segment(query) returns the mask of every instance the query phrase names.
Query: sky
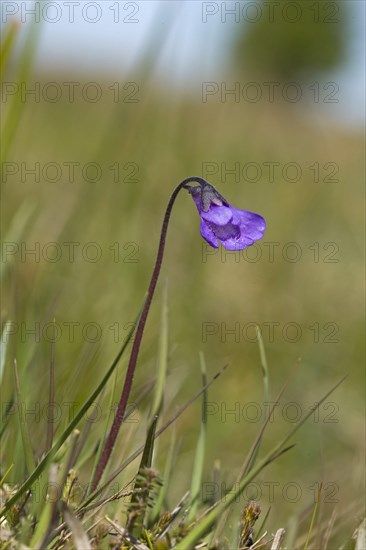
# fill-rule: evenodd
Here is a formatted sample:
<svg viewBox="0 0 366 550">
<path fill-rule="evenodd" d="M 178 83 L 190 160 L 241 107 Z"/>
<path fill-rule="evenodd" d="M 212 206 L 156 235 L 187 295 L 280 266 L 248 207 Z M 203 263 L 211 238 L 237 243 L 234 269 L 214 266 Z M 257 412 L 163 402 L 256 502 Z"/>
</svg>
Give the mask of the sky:
<svg viewBox="0 0 366 550">
<path fill-rule="evenodd" d="M 255 5 L 257 1 L 249 0 L 218 2 L 208 2 L 197 0 L 145 0 L 141 1 L 101 0 L 95 2 L 86 0 L 28 1 L 1 0 L 1 23 L 5 23 L 14 17 L 26 24 L 36 19 L 40 24 L 41 33 L 36 58 L 36 67 L 44 69 L 55 69 L 88 75 L 104 75 L 112 81 L 123 80 L 145 59 L 146 53 L 152 52 L 150 62 L 157 80 L 175 92 L 196 93 L 204 81 L 218 81 L 225 79 L 235 38 L 242 29 L 242 21 L 250 24 L 261 16 Z M 341 102 L 334 111 L 345 124 L 360 124 L 365 115 L 365 0 L 343 0 L 348 2 L 351 12 L 347 64 L 335 73 L 327 75 L 327 80 L 338 82 Z"/>
</svg>

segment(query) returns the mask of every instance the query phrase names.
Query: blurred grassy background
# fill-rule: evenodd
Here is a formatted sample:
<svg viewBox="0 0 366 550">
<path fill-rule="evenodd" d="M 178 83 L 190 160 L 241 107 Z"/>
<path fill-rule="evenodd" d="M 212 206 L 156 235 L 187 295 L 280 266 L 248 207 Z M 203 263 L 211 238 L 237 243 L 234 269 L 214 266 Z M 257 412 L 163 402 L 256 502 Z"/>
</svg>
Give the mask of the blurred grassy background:
<svg viewBox="0 0 366 550">
<path fill-rule="evenodd" d="M 364 269 L 364 241 L 360 229 L 363 219 L 364 140 L 360 130 L 343 127 L 327 120 L 326 112 L 307 117 L 305 104 L 202 101 L 199 86 L 190 97 L 155 86 L 148 72 L 137 72 L 123 80 L 138 83 L 137 103 L 113 102 L 112 92 L 106 92 L 98 103 L 70 102 L 64 97 L 56 103 L 26 101 L 22 106 L 21 123 L 5 162 L 16 163 L 18 173 L 2 179 L 2 240 L 33 249 L 40 242 L 40 262 L 19 253 L 3 258 L 2 321 L 12 320 L 14 329 L 3 380 L 3 393 L 10 396 L 12 384 L 11 360 L 16 356 L 28 404 L 47 404 L 51 329 L 38 340 L 23 331 L 52 322 L 54 317 L 61 330 L 56 346 L 56 400 L 63 404 L 87 397 L 116 353 L 141 304 L 154 262 L 165 205 L 175 185 L 189 175 L 205 176 L 204 167 L 207 162 L 234 164 L 259 163 L 264 176 L 256 183 L 218 173 L 207 179 L 235 206 L 258 212 L 266 218 L 268 228 L 263 243 L 276 242 L 274 261 L 269 261 L 268 248 L 261 243 L 262 258 L 256 263 L 219 252 L 206 256 L 206 247 L 199 234 L 199 220 L 191 198 L 181 193 L 173 212 L 160 284 L 148 322 L 134 387 L 154 378 L 163 280 L 167 278 L 169 290 L 170 375 L 168 379 L 166 417 L 200 386 L 198 351 L 203 349 L 210 374 L 228 362 L 231 368 L 209 392 L 209 401 L 230 409 L 253 402 L 262 405 L 263 395 L 258 345 L 242 335 L 238 341 L 221 331 L 203 341 L 204 323 L 225 323 L 229 330 L 238 322 L 242 331 L 250 323 L 258 323 L 262 330 L 270 370 L 271 398 L 290 377 L 283 403 L 296 402 L 304 411 L 346 372 L 350 376 L 331 398 L 336 422 L 328 420 L 333 409 L 321 408 L 320 417 L 309 422 L 298 436 L 296 448 L 272 466 L 260 482 L 281 483 L 273 501 L 272 521 L 279 525 L 314 501 L 311 486 L 322 481 L 335 484 L 337 503 L 330 501 L 324 507 L 352 510 L 358 516 L 362 472 L 364 389 L 364 330 L 361 292 Z M 217 414 L 208 417 L 208 448 L 204 475 L 209 482 L 215 458 L 220 460 L 227 485 L 236 479 L 237 471 L 258 430 L 259 423 Z M 180 419 L 177 429 L 182 445 L 176 472 L 189 471 L 199 429 L 196 420 L 200 412 L 198 403 Z M 22 182 L 20 162 L 30 169 L 37 161 L 41 167 L 50 162 L 63 166 L 60 181 L 27 175 Z M 75 167 L 75 181 L 70 183 L 66 163 L 98 163 L 103 173 L 98 182 L 85 181 L 79 167 Z M 269 445 L 287 425 L 281 405 L 265 441 Z M 29 415 L 36 450 L 43 451 L 44 422 Z M 286 181 L 281 174 L 282 167 L 291 161 L 300 164 L 303 174 L 298 182 Z M 281 493 L 287 482 L 297 482 L 303 491 L 300 501 L 292 504 Z M 96 242 L 103 255 L 93 264 L 81 256 L 83 244 Z M 74 80 L 69 74 L 34 74 L 28 82 L 60 82 Z M 293 321 L 303 329 L 300 339 L 292 344 L 282 336 L 282 328 Z M 281 253 L 288 242 L 296 242 L 303 254 L 298 262 L 288 262 Z M 57 262 L 46 261 L 41 254 L 49 242 L 58 243 L 63 253 Z M 85 341 L 82 328 L 92 322 L 101 327 L 96 343 Z M 185 489 L 185 475 L 178 475 L 171 496 L 173 503 Z M 324 182 L 326 163 L 335 163 L 339 169 L 334 182 Z M 264 163 L 281 163 L 274 182 L 269 181 Z M 2 456 L 8 462 L 15 451 L 12 440 L 8 440 Z M 78 241 L 74 262 L 70 262 L 66 243 Z M 121 181 L 114 181 L 111 165 L 120 163 Z M 337 328 L 336 342 L 323 342 L 333 326 Z M 280 323 L 270 342 L 267 322 Z M 112 82 L 105 78 L 93 78 L 102 88 L 106 91 Z M 320 164 L 320 182 L 316 182 L 310 166 Z M 268 491 L 261 484 L 263 509 L 269 504 Z M 75 321 L 75 338 L 71 342 L 67 324 Z M 333 248 L 322 248 L 333 242 L 336 262 L 326 261 Z M 319 343 L 314 341 L 314 323 L 320 323 Z M 169 433 L 158 444 L 163 452 L 169 443 Z M 123 181 L 133 166 L 135 181 Z M 314 243 L 319 243 L 319 261 L 314 261 Z M 141 419 L 148 404 L 144 403 L 135 418 Z M 100 434 L 98 422 L 93 426 L 95 441 Z M 115 243 L 119 243 L 119 262 L 114 257 Z M 126 362 L 119 367 L 118 389 Z M 6 78 L 15 79 L 16 65 Z M 9 102 L 1 106 L 6 117 Z M 61 422 L 67 421 L 64 407 Z M 14 470 L 13 482 L 21 472 Z M 113 329 L 118 323 L 118 340 Z M 115 465 L 121 460 L 115 452 Z"/>
</svg>

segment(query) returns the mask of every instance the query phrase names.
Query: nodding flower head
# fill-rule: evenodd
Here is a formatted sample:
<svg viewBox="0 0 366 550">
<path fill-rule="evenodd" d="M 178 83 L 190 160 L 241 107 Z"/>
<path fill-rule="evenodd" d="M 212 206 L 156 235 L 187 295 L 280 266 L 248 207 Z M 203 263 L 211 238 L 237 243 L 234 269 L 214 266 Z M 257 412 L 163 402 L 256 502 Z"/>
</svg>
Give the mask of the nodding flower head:
<svg viewBox="0 0 366 550">
<path fill-rule="evenodd" d="M 229 204 L 223 196 L 211 185 L 205 182 L 199 186 L 191 187 L 187 187 L 197 207 L 200 217 L 200 231 L 203 238 L 214 248 L 218 248 L 219 242 L 228 250 L 240 250 L 244 249 L 263 237 L 266 227 L 266 223 L 263 217 L 258 214 L 248 211 L 236 208 Z"/>
</svg>

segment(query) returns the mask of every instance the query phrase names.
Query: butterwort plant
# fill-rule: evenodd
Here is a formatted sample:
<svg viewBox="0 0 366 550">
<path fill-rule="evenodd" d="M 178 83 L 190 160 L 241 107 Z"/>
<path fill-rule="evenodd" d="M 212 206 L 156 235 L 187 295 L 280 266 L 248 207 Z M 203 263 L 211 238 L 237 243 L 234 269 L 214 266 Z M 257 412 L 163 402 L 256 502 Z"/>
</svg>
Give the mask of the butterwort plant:
<svg viewBox="0 0 366 550">
<path fill-rule="evenodd" d="M 228 250 L 240 250 L 244 249 L 263 237 L 266 227 L 266 223 L 263 217 L 255 213 L 233 207 L 226 200 L 214 187 L 206 182 L 197 186 L 188 188 L 197 207 L 201 220 L 200 229 L 202 237 L 214 248 L 218 248 L 219 242 Z"/>
<path fill-rule="evenodd" d="M 193 176 L 185 179 L 176 187 L 171 196 L 164 216 L 156 260 L 147 293 L 146 299 L 138 322 L 121 396 L 113 422 L 98 462 L 92 484 L 92 489 L 96 488 L 104 471 L 112 452 L 117 436 L 125 415 L 137 362 L 145 325 L 160 272 L 162 263 L 168 226 L 173 206 L 180 191 L 184 189 L 190 193 L 196 205 L 200 218 L 200 231 L 203 238 L 214 248 L 218 248 L 220 242 L 227 250 L 240 250 L 244 249 L 263 237 L 266 227 L 266 223 L 263 217 L 258 214 L 234 207 L 210 184 L 200 177 Z"/>
</svg>

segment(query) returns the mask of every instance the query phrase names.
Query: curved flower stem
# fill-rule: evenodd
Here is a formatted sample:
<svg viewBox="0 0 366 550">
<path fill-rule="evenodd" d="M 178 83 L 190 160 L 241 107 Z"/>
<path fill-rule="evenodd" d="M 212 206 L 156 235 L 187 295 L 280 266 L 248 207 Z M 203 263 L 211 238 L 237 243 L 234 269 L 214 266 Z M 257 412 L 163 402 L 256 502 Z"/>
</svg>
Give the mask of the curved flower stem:
<svg viewBox="0 0 366 550">
<path fill-rule="evenodd" d="M 181 189 L 187 187 L 190 182 L 195 182 L 202 186 L 208 184 L 201 178 L 193 176 L 185 179 L 176 187 L 171 196 L 164 216 L 157 255 L 155 265 L 148 288 L 146 300 L 138 323 L 129 361 L 122 392 L 115 417 L 95 471 L 94 478 L 92 482 L 91 491 L 96 488 L 104 471 L 112 452 L 119 430 L 124 418 L 132 385 L 135 370 L 144 329 L 162 264 L 163 257 L 168 226 L 172 209 L 177 196 Z"/>
</svg>

